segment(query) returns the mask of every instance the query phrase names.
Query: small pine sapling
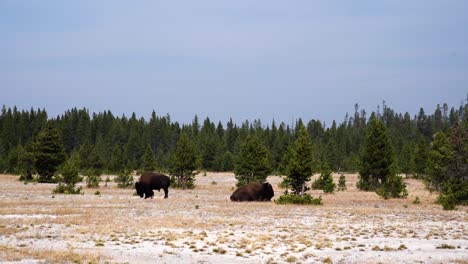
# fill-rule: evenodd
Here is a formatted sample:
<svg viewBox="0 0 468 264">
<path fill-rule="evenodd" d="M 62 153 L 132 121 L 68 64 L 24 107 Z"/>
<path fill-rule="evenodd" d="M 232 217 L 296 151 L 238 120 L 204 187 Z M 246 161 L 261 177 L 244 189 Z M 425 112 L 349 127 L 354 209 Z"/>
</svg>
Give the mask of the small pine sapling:
<svg viewBox="0 0 468 264">
<path fill-rule="evenodd" d="M 339 191 L 343 191 L 346 190 L 346 178 L 344 174 L 341 174 L 340 178 L 339 176 L 338 186 L 337 190 Z"/>
</svg>

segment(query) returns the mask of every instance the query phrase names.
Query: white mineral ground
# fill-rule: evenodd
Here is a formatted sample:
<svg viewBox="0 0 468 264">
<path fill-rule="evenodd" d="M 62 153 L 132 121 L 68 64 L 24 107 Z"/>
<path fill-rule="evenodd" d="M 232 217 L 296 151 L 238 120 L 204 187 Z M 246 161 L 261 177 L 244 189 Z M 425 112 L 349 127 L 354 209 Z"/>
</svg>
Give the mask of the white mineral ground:
<svg viewBox="0 0 468 264">
<path fill-rule="evenodd" d="M 229 198 L 235 187 L 235 179 L 233 173 L 208 173 L 196 177 L 196 188 L 192 190 L 169 189 L 169 199 L 163 199 L 163 193 L 155 192 L 155 198 L 145 200 L 133 195 L 134 189 L 117 189 L 114 183 L 98 189 L 84 189 L 84 195 L 51 195 L 54 184 L 25 184 L 18 181 L 18 176 L 0 175 L 0 263 L 108 262 L 113 263 L 340 263 L 468 263 L 468 252 L 467 207 L 460 206 L 457 211 L 443 211 L 440 205 L 435 204 L 436 195 L 428 192 L 419 180 L 405 179 L 409 194 L 408 198 L 383 200 L 374 193 L 357 191 L 355 187 L 357 175 L 347 174 L 347 191 L 324 194 L 320 191 L 309 191 L 315 197 L 322 195 L 324 206 L 277 205 L 273 202 L 232 203 Z M 272 176 L 267 179 L 274 186 L 276 200 L 284 191 L 278 187 L 281 177 Z M 421 204 L 412 204 L 416 196 L 420 198 Z M 339 175 L 334 174 L 334 178 L 337 183 Z M 94 194 L 99 189 L 101 195 Z"/>
</svg>

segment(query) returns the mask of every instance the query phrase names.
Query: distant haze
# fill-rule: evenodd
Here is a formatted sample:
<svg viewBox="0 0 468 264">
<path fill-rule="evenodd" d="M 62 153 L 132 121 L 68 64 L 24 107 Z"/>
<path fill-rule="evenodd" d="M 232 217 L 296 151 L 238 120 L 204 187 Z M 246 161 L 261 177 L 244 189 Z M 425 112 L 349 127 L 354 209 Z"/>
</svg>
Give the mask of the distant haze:
<svg viewBox="0 0 468 264">
<path fill-rule="evenodd" d="M 399 112 L 410 112 L 413 116 L 421 106 L 432 113 L 437 103 L 445 103 L 458 107 L 468 92 L 468 1 L 456 0 L 373 1 L 260 1 L 256 0 L 238 1 L 57 1 L 37 0 L 25 1 L 1 0 L 0 8 L 0 104 L 22 108 L 45 108 L 52 117 L 72 107 L 88 107 L 92 113 L 110 109 L 115 115 L 136 113 L 148 118 L 154 108 L 159 115 L 169 113 L 173 120 L 188 123 L 197 113 L 202 120 L 206 115 L 214 121 L 226 121 L 231 117 L 236 121 L 259 118 L 266 124 L 272 120 L 289 122 L 298 118 L 342 121 L 346 112 L 353 112 L 353 105 L 358 102 L 369 113 L 385 100 L 388 106 Z"/>
</svg>

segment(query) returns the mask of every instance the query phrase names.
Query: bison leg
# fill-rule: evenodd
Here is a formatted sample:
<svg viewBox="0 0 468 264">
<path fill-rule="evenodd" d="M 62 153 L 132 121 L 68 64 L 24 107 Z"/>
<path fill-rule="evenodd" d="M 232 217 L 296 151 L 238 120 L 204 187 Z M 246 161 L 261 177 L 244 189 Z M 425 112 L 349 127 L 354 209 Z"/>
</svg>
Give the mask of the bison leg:
<svg viewBox="0 0 468 264">
<path fill-rule="evenodd" d="M 146 190 L 145 191 L 145 199 L 150 198 L 151 198 L 155 195 L 154 194 L 153 190 L 149 189 L 148 189 Z"/>
<path fill-rule="evenodd" d="M 163 188 L 164 192 L 165 196 L 164 194 L 164 199 L 167 199 L 168 197 L 168 188 L 166 187 L 167 188 Z"/>
</svg>

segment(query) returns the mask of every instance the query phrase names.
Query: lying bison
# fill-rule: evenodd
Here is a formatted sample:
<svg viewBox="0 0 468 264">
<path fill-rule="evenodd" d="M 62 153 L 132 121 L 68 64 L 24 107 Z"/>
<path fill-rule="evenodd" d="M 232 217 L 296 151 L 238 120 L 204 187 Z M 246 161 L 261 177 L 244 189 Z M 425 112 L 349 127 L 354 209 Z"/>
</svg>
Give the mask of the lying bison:
<svg viewBox="0 0 468 264">
<path fill-rule="evenodd" d="M 145 198 L 153 198 L 154 194 L 153 190 L 158 190 L 163 189 L 165 194 L 164 199 L 168 198 L 168 188 L 170 184 L 170 178 L 163 174 L 151 172 L 145 172 L 140 176 L 139 181 L 135 183 L 135 188 L 138 194 L 142 199 L 145 195 Z"/>
<path fill-rule="evenodd" d="M 239 188 L 231 195 L 230 199 L 233 201 L 270 201 L 273 196 L 274 196 L 274 192 L 272 186 L 268 182 L 262 183 L 251 183 L 243 186 Z"/>
</svg>

